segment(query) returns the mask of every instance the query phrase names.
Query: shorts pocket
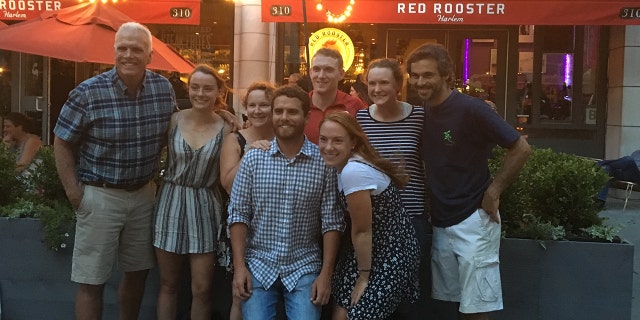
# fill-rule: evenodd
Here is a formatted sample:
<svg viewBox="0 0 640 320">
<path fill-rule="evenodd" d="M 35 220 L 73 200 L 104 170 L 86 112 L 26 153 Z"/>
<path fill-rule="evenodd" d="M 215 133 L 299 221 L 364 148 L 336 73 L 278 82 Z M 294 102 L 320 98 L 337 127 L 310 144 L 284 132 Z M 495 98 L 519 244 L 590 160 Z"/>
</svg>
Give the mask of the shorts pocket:
<svg viewBox="0 0 640 320">
<path fill-rule="evenodd" d="M 76 210 L 76 215 L 83 215 L 88 213 L 90 208 L 88 208 L 88 201 L 87 197 L 88 197 L 89 190 L 83 186 L 82 188 L 83 190 L 83 194 L 81 200 L 77 209 Z"/>
<path fill-rule="evenodd" d="M 489 301 L 487 302 L 497 301 L 501 295 L 501 286 L 499 268 L 499 257 L 495 255 L 489 256 L 479 256 L 475 258 L 476 277 L 476 281 L 478 289 L 479 297 L 482 301 Z"/>
</svg>

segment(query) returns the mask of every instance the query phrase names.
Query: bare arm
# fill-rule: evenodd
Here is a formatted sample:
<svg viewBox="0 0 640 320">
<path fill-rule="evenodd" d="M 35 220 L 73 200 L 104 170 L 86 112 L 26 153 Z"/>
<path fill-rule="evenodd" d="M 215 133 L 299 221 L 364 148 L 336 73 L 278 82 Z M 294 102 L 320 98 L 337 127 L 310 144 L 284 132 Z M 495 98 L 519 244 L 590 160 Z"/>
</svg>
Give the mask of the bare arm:
<svg viewBox="0 0 640 320">
<path fill-rule="evenodd" d="M 10 148 L 14 146 L 15 142 L 11 136 L 7 134 L 3 136 L 3 141 L 4 145 L 8 148 Z"/>
<path fill-rule="evenodd" d="M 244 300 L 248 299 L 251 295 L 252 289 L 251 275 L 246 266 L 244 257 L 246 248 L 247 225 L 243 223 L 235 223 L 230 226 L 230 236 L 232 251 L 232 256 L 234 267 L 234 276 L 232 286 L 234 296 Z"/>
<path fill-rule="evenodd" d="M 329 302 L 331 294 L 331 280 L 335 266 L 340 240 L 341 232 L 334 230 L 324 232 L 323 239 L 323 252 L 322 267 L 319 275 L 312 285 L 311 302 L 316 305 L 325 305 Z"/>
<path fill-rule="evenodd" d="M 498 211 L 500 196 L 505 189 L 515 181 L 531 153 L 531 148 L 524 137 L 520 137 L 507 151 L 502 167 L 500 168 L 491 184 L 485 192 L 482 202 L 482 207 L 491 217 L 495 222 L 499 223 Z"/>
<path fill-rule="evenodd" d="M 359 271 L 359 276 L 357 280 L 353 291 L 351 295 L 351 306 L 355 305 L 359 301 L 367 286 L 372 267 L 372 208 L 370 194 L 371 190 L 362 190 L 350 194 L 346 196 L 347 204 L 349 209 L 349 213 L 351 217 L 351 236 Z"/>
<path fill-rule="evenodd" d="M 233 131 L 237 131 L 241 129 L 242 127 L 239 121 L 236 116 L 232 113 L 226 110 L 219 110 L 215 112 L 223 118 L 226 123 L 231 126 L 232 130 Z"/>
<path fill-rule="evenodd" d="M 225 136 L 222 147 L 220 157 L 220 177 L 222 185 L 230 196 L 234 179 L 241 161 L 241 151 L 235 133 L 230 133 Z"/>
<path fill-rule="evenodd" d="M 28 139 L 24 147 L 20 157 L 16 163 L 16 172 L 21 172 L 27 168 L 33 160 L 42 145 L 42 141 L 38 138 L 33 136 Z"/>
<path fill-rule="evenodd" d="M 83 193 L 78 183 L 78 181 L 75 175 L 75 162 L 73 148 L 73 144 L 61 139 L 56 136 L 54 140 L 54 152 L 56 168 L 62 184 L 65 190 L 68 199 L 74 209 L 78 209 Z"/>
</svg>

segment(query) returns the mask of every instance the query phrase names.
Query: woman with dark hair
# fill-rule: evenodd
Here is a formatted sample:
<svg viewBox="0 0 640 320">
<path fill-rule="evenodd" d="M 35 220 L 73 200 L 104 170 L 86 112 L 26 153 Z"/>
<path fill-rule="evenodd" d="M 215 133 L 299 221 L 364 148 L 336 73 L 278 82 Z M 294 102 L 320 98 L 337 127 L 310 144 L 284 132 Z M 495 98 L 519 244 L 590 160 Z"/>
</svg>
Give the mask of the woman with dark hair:
<svg viewBox="0 0 640 320">
<path fill-rule="evenodd" d="M 367 85 L 361 82 L 357 81 L 352 84 L 350 88 L 350 92 L 349 92 L 351 96 L 358 98 L 365 103 L 365 105 L 369 106 L 374 103 L 373 102 L 369 96 L 368 94 L 368 90 Z"/>
<path fill-rule="evenodd" d="M 33 120 L 24 114 L 15 112 L 10 112 L 4 116 L 3 137 L 4 144 L 11 150 L 16 153 L 16 173 L 24 173 L 33 161 L 43 143 L 39 137 L 32 133 Z"/>
<path fill-rule="evenodd" d="M 414 302 L 418 295 L 418 281 L 419 251 L 414 229 L 401 201 L 398 187 L 404 187 L 409 179 L 401 167 L 380 156 L 369 143 L 366 135 L 353 117 L 344 112 L 335 112 L 327 115 L 320 124 L 319 148 L 326 165 L 337 168 L 338 182 L 347 228 L 344 233 L 332 282 L 332 292 L 337 305 L 332 319 L 387 319 L 396 309 L 401 302 Z"/>
<path fill-rule="evenodd" d="M 223 200 L 221 194 L 219 167 L 220 153 L 223 137 L 232 130 L 216 112 L 227 108 L 222 96 L 227 89 L 224 81 L 218 74 L 216 70 L 206 65 L 197 65 L 188 78 L 189 97 L 192 107 L 173 114 L 169 131 L 167 154 L 167 165 L 157 199 L 154 234 L 154 245 L 160 273 L 160 288 L 157 306 L 158 319 L 175 319 L 177 310 L 177 296 L 180 286 L 180 277 L 184 260 L 189 259 L 191 271 L 191 288 L 192 292 L 191 319 L 211 319 L 212 309 L 212 286 L 219 226 L 222 213 Z"/>
</svg>

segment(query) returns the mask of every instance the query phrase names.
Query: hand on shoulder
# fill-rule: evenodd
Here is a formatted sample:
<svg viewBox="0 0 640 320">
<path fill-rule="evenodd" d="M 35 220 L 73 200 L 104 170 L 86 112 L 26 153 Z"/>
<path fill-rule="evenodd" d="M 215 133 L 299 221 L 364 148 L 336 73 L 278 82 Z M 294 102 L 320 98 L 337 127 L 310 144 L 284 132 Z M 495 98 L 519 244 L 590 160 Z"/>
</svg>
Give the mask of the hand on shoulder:
<svg viewBox="0 0 640 320">
<path fill-rule="evenodd" d="M 259 149 L 265 151 L 269 150 L 271 147 L 271 141 L 267 140 L 257 140 L 250 144 L 247 144 L 246 152 L 247 151 L 253 149 Z"/>
</svg>

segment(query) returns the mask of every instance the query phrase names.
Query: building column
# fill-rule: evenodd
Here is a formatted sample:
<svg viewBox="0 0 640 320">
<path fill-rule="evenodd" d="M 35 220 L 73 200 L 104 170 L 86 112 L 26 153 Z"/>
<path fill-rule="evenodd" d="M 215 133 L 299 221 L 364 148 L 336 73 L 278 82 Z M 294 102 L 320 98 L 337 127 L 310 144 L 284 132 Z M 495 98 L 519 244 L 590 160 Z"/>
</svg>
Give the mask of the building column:
<svg viewBox="0 0 640 320">
<path fill-rule="evenodd" d="M 635 150 L 640 149 L 640 81 L 640 49 L 640 26 L 612 26 L 610 31 L 608 77 L 609 79 L 608 86 L 607 116 L 605 146 L 605 159 L 614 159 L 630 154 Z"/>
<path fill-rule="evenodd" d="M 235 6 L 234 39 L 234 67 L 233 84 L 234 92 L 233 107 L 238 115 L 244 110 L 241 104 L 241 99 L 244 95 L 248 86 L 255 81 L 264 81 L 275 82 L 276 40 L 276 27 L 275 23 L 265 23 L 261 22 L 261 0 L 237 0 Z"/>
</svg>

